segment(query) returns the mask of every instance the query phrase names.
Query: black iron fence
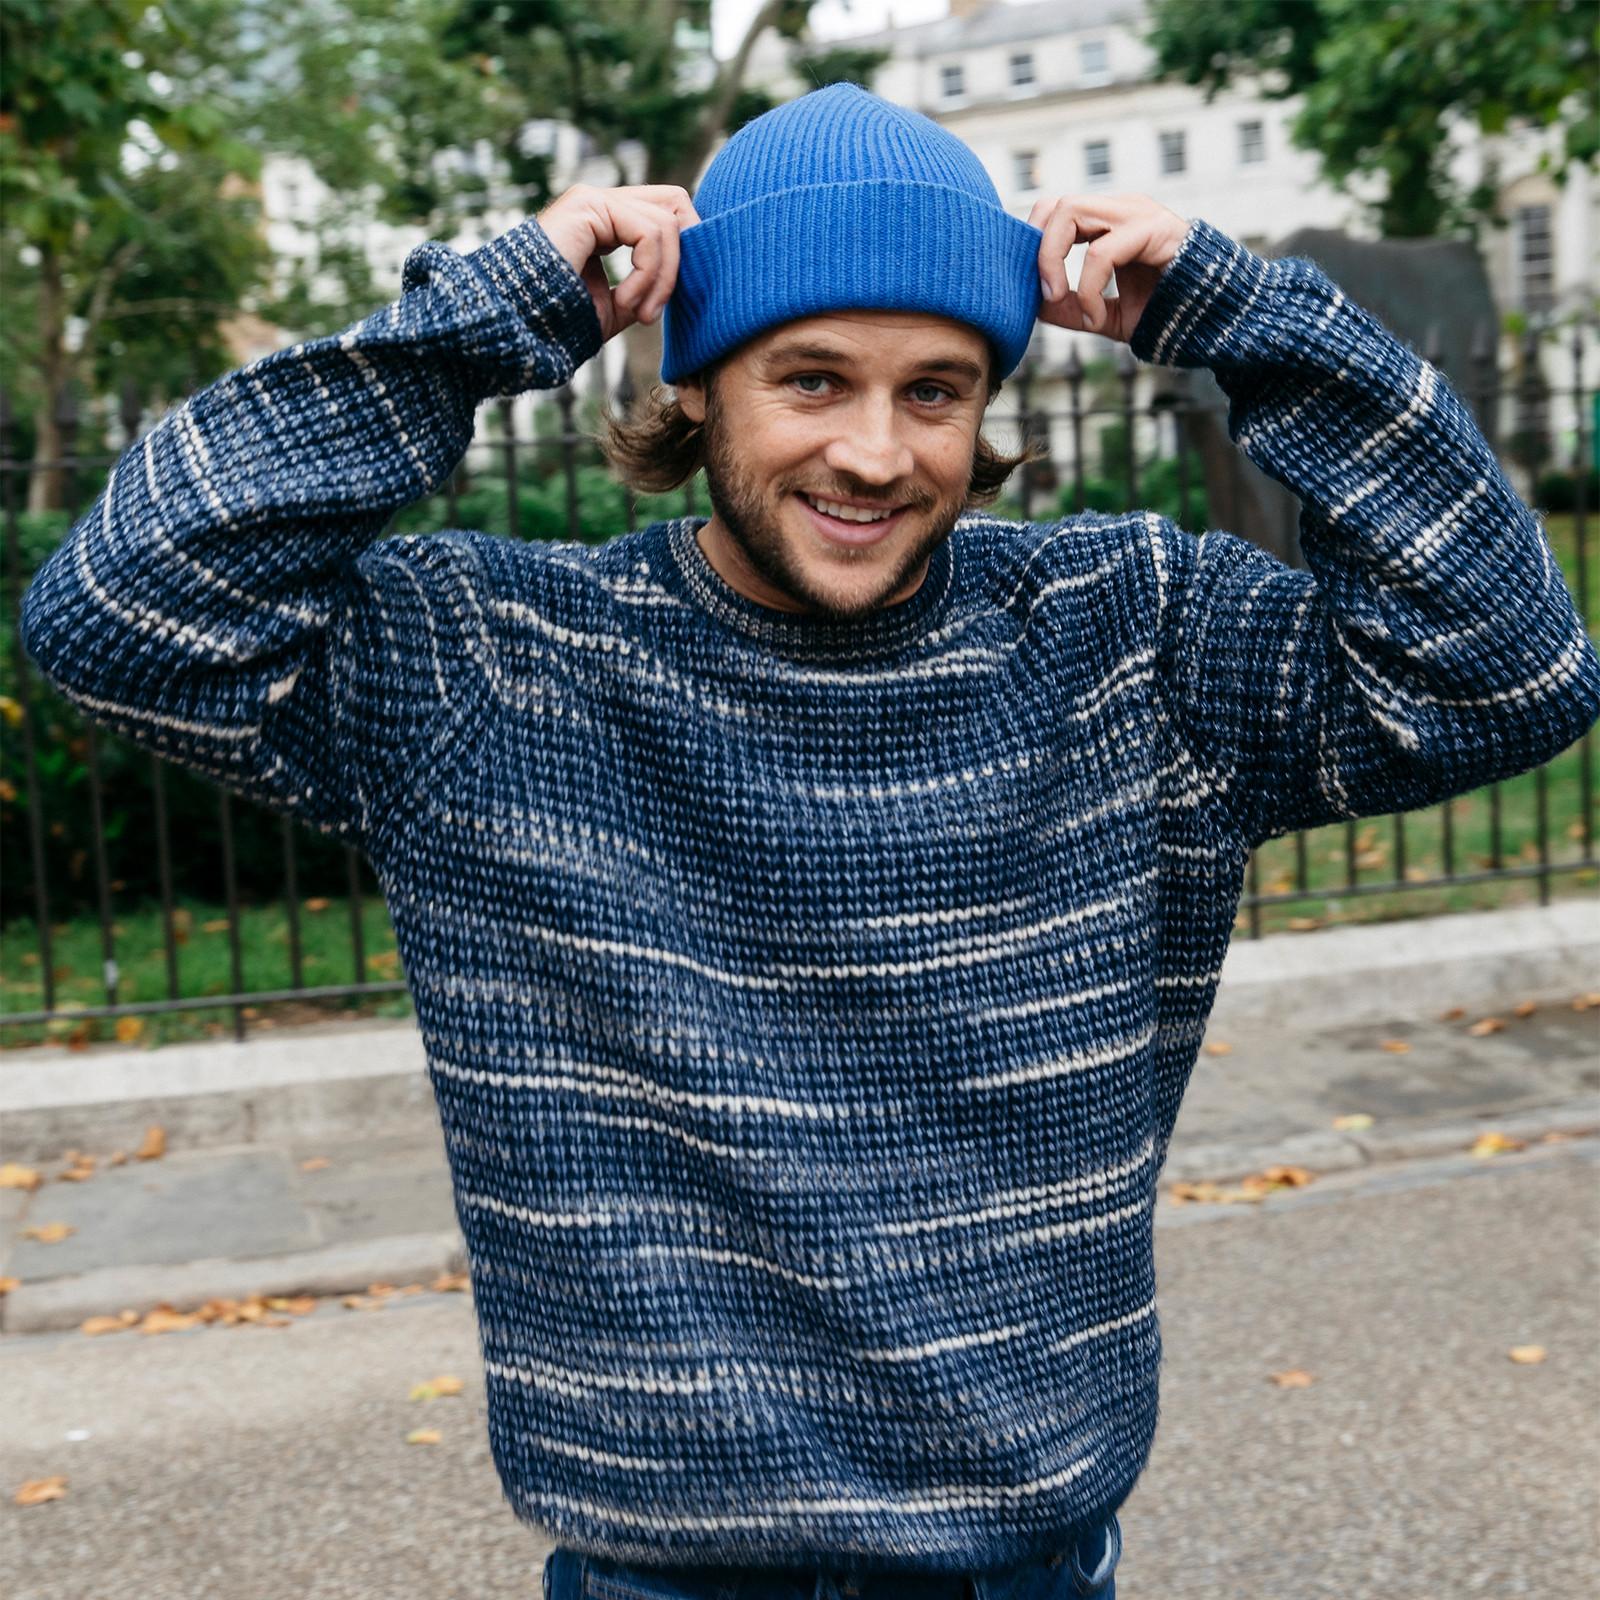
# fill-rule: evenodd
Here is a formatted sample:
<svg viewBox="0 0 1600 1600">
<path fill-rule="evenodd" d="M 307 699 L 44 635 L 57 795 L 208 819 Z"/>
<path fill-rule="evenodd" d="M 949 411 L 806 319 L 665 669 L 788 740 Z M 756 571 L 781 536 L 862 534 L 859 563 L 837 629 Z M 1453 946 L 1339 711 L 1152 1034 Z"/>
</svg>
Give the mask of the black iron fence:
<svg viewBox="0 0 1600 1600">
<path fill-rule="evenodd" d="M 118 1038 L 138 1037 L 142 1016 L 227 1010 L 233 1035 L 330 1008 L 402 1001 L 406 993 L 376 883 L 359 852 L 239 800 L 86 723 L 39 679 L 19 647 L 16 624 L 20 595 L 38 564 L 103 485 L 109 467 L 150 421 L 131 384 L 112 415 L 63 401 L 58 460 L 39 463 L 0 392 L 0 497 L 4 534 L 0 652 L 11 680 L 0 702 L 0 981 L 0 1041 L 18 1043 L 110 1021 Z M 1074 347 L 1062 363 L 1029 358 L 1012 376 L 990 416 L 990 436 L 1007 448 L 1031 438 L 1048 452 L 1016 474 L 995 514 L 1031 519 L 1146 505 L 1188 527 L 1227 526 L 1251 534 L 1292 564 L 1301 564 L 1292 501 L 1227 442 L 1220 396 L 1205 375 L 1139 368 L 1124 346 L 1108 361 L 1081 362 Z M 1273 916 L 1288 905 L 1381 898 L 1375 909 L 1402 916 L 1415 895 L 1531 880 L 1543 905 L 1563 879 L 1577 888 L 1596 877 L 1593 732 L 1544 768 L 1428 811 L 1362 820 L 1268 842 L 1251 855 L 1238 928 L 1252 936 L 1316 921 Z M 472 449 L 441 491 L 399 514 L 389 531 L 472 525 L 509 536 L 601 540 L 659 517 L 710 512 L 701 479 L 671 496 L 641 499 L 608 475 L 594 439 L 601 396 L 571 387 L 486 407 Z M 1547 523 L 1570 587 L 1592 626 L 1595 393 L 1584 381 L 1584 342 L 1576 330 L 1561 352 L 1571 383 L 1547 384 L 1530 337 L 1512 376 L 1498 370 L 1496 339 L 1480 339 L 1465 372 L 1446 372 Z M 252 914 L 281 905 L 271 936 L 278 983 L 251 986 Z M 185 965 L 194 952 L 193 904 L 221 909 L 202 929 L 227 936 L 224 962 L 213 948 L 203 983 Z M 60 472 L 60 513 L 27 511 L 27 486 L 51 468 Z M 136 914 L 145 920 L 137 972 L 125 976 L 118 942 Z M 84 998 L 86 945 L 98 955 L 93 1001 Z M 81 954 L 70 972 L 57 962 L 57 942 L 72 939 Z M 330 913 L 344 926 L 329 957 Z M 307 948 L 315 917 L 318 954 Z"/>
</svg>

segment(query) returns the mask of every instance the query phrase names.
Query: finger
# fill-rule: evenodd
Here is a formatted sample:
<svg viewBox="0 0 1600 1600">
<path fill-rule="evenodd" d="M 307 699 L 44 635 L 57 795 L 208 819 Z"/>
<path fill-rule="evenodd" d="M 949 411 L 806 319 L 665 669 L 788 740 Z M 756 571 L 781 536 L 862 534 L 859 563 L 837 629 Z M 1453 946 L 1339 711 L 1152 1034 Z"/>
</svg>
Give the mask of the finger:
<svg viewBox="0 0 1600 1600">
<path fill-rule="evenodd" d="M 640 321 L 649 322 L 654 321 L 671 295 L 676 284 L 680 257 L 679 231 L 674 219 L 663 226 L 658 232 L 659 260 L 654 280 L 639 310 Z"/>
<path fill-rule="evenodd" d="M 1091 241 L 1085 251 L 1076 293 L 1086 327 L 1092 330 L 1103 326 L 1106 314 L 1104 292 L 1115 266 L 1135 262 L 1150 244 L 1150 225 L 1148 219 L 1114 228 Z"/>
<path fill-rule="evenodd" d="M 1064 200 L 1058 200 L 1045 223 L 1039 258 L 1041 279 L 1045 300 L 1052 302 L 1060 301 L 1066 294 L 1069 288 L 1064 260 L 1078 238 L 1078 222 L 1070 205 Z"/>
<path fill-rule="evenodd" d="M 698 224 L 701 220 L 687 191 L 675 186 L 652 186 L 662 192 L 648 202 L 666 210 L 678 220 L 680 228 Z"/>
<path fill-rule="evenodd" d="M 647 208 L 629 208 L 620 205 L 614 206 L 617 243 L 629 245 L 631 260 L 630 270 L 613 292 L 613 304 L 632 321 L 637 320 L 641 304 L 654 279 L 660 258 L 660 235 L 664 227 Z"/>
</svg>

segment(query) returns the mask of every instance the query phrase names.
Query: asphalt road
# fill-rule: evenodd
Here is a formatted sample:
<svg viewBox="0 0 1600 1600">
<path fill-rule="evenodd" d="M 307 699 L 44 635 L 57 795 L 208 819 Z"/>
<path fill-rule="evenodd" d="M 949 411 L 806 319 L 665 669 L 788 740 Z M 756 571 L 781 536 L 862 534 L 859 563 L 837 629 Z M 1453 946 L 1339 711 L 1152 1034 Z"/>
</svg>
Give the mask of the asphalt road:
<svg viewBox="0 0 1600 1600">
<path fill-rule="evenodd" d="M 1259 1207 L 1185 1207 L 1159 1231 L 1159 1277 L 1166 1351 L 1161 1428 L 1150 1466 L 1126 1508 L 1118 1600 L 1456 1600 L 1478 1595 L 1564 1597 L 1600 1592 L 1600 1166 L 1593 1143 L 1570 1143 L 1486 1163 L 1459 1160 L 1332 1178 Z M 505 1508 L 488 1454 L 472 1311 L 463 1297 L 426 1295 L 363 1314 L 332 1305 L 286 1329 L 211 1329 L 156 1337 L 56 1335 L 10 1338 L 1 1349 L 0 1586 L 12 1600 L 229 1600 L 537 1597 L 542 1546 Z M 24 1510 L 10 1500 L 23 1479 L 66 1473 L 67 1498 Z M 462 1397 L 410 1402 L 411 1385 L 445 1372 L 466 1380 Z M 1309 1388 L 1278 1388 L 1269 1375 L 1292 1368 L 1315 1375 Z M 1549 1352 L 1541 1365 L 1513 1364 L 1506 1351 L 1535 1343 Z M 407 1431 L 437 1427 L 439 1445 L 407 1445 Z"/>
</svg>

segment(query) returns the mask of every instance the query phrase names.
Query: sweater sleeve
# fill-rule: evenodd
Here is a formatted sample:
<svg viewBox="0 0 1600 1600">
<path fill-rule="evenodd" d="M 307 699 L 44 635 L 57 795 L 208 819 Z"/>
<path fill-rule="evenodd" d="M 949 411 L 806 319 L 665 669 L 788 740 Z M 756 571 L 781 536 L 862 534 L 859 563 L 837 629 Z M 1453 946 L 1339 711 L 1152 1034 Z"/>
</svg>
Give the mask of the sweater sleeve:
<svg viewBox="0 0 1600 1600">
<path fill-rule="evenodd" d="M 434 240 L 413 248 L 403 266 L 401 298 L 339 333 L 286 347 L 217 380 L 171 411 L 119 458 L 103 491 L 39 569 L 21 601 L 21 640 L 41 673 L 89 719 L 242 795 L 332 835 L 362 843 L 394 775 L 447 759 L 464 741 L 483 675 L 473 661 L 475 536 L 447 534 L 377 540 L 393 513 L 439 487 L 465 453 L 482 399 L 561 384 L 602 342 L 588 289 L 532 218 L 465 256 Z"/>
<path fill-rule="evenodd" d="M 1420 808 L 1543 764 L 1581 736 L 1600 714 L 1600 663 L 1537 518 L 1515 495 L 1483 435 L 1449 383 L 1304 258 L 1263 259 L 1197 219 L 1157 285 L 1129 343 L 1142 361 L 1210 369 L 1229 398 L 1228 433 L 1248 457 L 1301 498 L 1300 534 L 1308 570 L 1293 569 L 1234 532 L 1187 533 L 1161 517 L 1147 518 L 1157 600 L 1156 681 L 1205 783 L 1248 844 L 1340 819 Z"/>
</svg>

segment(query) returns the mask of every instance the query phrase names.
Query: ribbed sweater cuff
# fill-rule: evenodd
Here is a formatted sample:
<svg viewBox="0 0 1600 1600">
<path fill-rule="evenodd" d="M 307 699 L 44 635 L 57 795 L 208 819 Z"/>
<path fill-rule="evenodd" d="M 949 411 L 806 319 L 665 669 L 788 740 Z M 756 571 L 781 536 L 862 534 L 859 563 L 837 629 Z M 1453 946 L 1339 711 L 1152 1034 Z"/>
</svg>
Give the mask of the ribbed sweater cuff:
<svg viewBox="0 0 1600 1600">
<path fill-rule="evenodd" d="M 1282 263 L 1264 259 L 1202 219 L 1194 218 L 1174 257 L 1163 272 L 1129 340 L 1132 353 L 1141 360 L 1159 365 L 1189 367 L 1214 364 L 1219 356 L 1240 355 L 1248 341 L 1241 329 L 1243 316 Z"/>
<path fill-rule="evenodd" d="M 511 303 L 532 335 L 565 357 L 562 382 L 599 350 L 605 340 L 587 286 L 535 219 L 531 216 L 464 257 L 500 297 Z"/>
</svg>

